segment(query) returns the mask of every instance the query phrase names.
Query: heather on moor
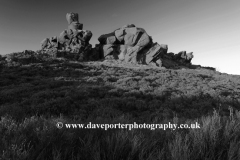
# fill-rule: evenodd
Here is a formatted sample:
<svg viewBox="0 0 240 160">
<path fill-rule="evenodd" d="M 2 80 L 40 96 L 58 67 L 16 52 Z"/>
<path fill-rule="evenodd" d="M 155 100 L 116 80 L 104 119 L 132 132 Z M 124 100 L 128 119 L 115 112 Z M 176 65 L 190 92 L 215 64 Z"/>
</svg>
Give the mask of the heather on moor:
<svg viewBox="0 0 240 160">
<path fill-rule="evenodd" d="M 239 123 L 240 85 L 239 76 L 223 74 L 219 72 L 207 69 L 168 69 L 144 66 L 136 66 L 119 63 L 110 61 L 88 62 L 73 62 L 60 59 L 41 63 L 35 63 L 18 66 L 2 66 L 0 77 L 0 111 L 1 119 L 0 123 L 1 143 L 1 156 L 6 158 L 19 159 L 202 159 L 206 157 L 213 159 L 236 159 L 239 155 L 239 138 L 240 132 Z M 57 122 L 80 124 L 94 123 L 98 124 L 115 123 L 130 124 L 134 123 L 160 124 L 169 123 L 184 124 L 199 123 L 201 128 L 191 129 L 158 129 L 154 130 L 146 129 L 111 129 L 105 130 L 100 128 L 90 129 L 71 129 L 64 127 L 60 130 L 56 126 Z"/>
</svg>

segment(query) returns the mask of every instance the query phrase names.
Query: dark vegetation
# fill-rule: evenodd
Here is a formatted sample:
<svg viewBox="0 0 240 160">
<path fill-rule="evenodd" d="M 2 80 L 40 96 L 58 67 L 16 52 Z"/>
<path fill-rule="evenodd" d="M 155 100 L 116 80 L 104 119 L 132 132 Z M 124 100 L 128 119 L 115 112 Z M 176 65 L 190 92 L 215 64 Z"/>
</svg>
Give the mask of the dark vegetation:
<svg viewBox="0 0 240 160">
<path fill-rule="evenodd" d="M 64 61 L 45 61 L 41 63 L 35 63 L 18 66 L 1 66 L 0 73 L 0 114 L 1 118 L 0 125 L 0 156 L 4 159 L 79 159 L 96 160 L 104 159 L 108 160 L 135 159 L 149 160 L 162 159 L 177 160 L 194 159 L 198 160 L 207 159 L 227 159 L 236 160 L 240 158 L 240 112 L 236 111 L 240 109 L 240 76 L 223 74 L 212 70 L 204 69 L 194 69 L 176 70 L 149 68 L 118 67 L 104 64 L 104 62 L 87 63 L 76 63 Z M 55 125 L 60 121 L 66 123 L 136 123 L 194 123 L 198 121 L 201 125 L 201 129 L 189 129 L 165 130 L 157 129 L 153 131 L 145 129 L 135 129 L 130 131 L 126 129 L 111 129 L 107 131 L 100 129 L 57 129 Z"/>
</svg>

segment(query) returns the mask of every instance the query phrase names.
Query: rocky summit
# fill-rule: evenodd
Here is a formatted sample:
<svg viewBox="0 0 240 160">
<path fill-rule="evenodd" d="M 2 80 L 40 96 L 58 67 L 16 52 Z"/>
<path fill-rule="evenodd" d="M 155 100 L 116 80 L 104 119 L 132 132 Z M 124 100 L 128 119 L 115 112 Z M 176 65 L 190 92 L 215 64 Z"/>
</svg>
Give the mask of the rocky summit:
<svg viewBox="0 0 240 160">
<path fill-rule="evenodd" d="M 41 41 L 41 49 L 36 51 L 27 50 L 20 52 L 8 54 L 0 58 L 1 65 L 7 64 L 9 66 L 23 65 L 25 64 L 56 60 L 69 60 L 85 62 L 88 61 L 102 61 L 111 60 L 111 63 L 116 65 L 120 63 L 134 66 L 139 65 L 171 69 L 178 69 L 187 68 L 191 69 L 204 68 L 212 70 L 216 68 L 208 67 L 203 67 L 199 65 L 193 65 L 191 61 L 193 57 L 193 52 L 180 51 L 180 52 L 176 54 L 172 52 L 168 53 L 168 44 L 159 44 L 153 41 L 152 37 L 143 28 L 137 27 L 133 24 L 127 24 L 109 33 L 103 34 L 98 38 L 99 44 L 96 44 L 94 48 L 89 42 L 93 35 L 91 31 L 87 30 L 83 30 L 83 24 L 79 22 L 79 18 L 77 13 L 67 13 L 66 17 L 68 28 L 61 32 L 59 36 L 54 36 L 50 38 L 46 38 Z"/>
<path fill-rule="evenodd" d="M 107 34 L 103 34 L 98 38 L 99 44 L 96 44 L 93 49 L 92 46 L 89 42 L 92 36 L 92 32 L 88 30 L 83 30 L 83 24 L 79 22 L 79 18 L 77 13 L 66 13 L 66 19 L 68 23 L 68 28 L 61 32 L 59 36 L 54 36 L 50 38 L 46 38 L 41 41 L 41 50 L 37 51 L 38 53 L 47 54 L 54 58 L 62 57 L 73 60 L 82 61 L 93 61 L 109 59 L 125 62 L 133 64 L 139 64 L 146 65 L 169 68 L 196 68 L 196 66 L 191 64 L 191 61 L 193 57 L 193 52 L 186 53 L 186 51 L 182 51 L 177 54 L 171 53 L 167 53 L 168 49 L 168 44 L 159 44 L 153 41 L 152 37 L 148 35 L 145 29 L 137 27 L 133 24 L 128 24 L 121 27 Z"/>
</svg>

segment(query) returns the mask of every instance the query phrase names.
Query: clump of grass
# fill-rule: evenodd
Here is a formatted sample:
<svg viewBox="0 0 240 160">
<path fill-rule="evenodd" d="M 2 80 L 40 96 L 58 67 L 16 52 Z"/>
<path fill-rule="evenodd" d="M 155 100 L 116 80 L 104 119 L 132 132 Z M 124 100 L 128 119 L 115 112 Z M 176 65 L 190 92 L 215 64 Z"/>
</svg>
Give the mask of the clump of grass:
<svg viewBox="0 0 240 160">
<path fill-rule="evenodd" d="M 234 114 L 232 114 L 232 108 L 230 108 L 230 115 L 228 118 L 220 116 L 218 112 L 215 109 L 213 115 L 201 118 L 200 123 L 201 121 L 201 129 L 194 129 L 190 130 L 188 134 L 177 134 L 174 141 L 169 143 L 169 148 L 173 159 L 232 159 L 240 159 L 240 148 L 239 150 L 240 145 L 239 141 L 240 137 L 240 115 L 239 117 L 240 112 L 238 111 Z"/>
</svg>

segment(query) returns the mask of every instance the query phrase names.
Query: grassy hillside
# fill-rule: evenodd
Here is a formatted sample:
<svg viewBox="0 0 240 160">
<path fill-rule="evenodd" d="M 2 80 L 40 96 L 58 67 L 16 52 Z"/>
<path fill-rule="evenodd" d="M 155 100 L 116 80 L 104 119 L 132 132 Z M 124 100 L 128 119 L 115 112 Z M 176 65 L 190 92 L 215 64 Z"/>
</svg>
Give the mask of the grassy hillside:
<svg viewBox="0 0 240 160">
<path fill-rule="evenodd" d="M 1 118 L 0 125 L 0 157 L 7 159 L 98 159 L 130 160 L 135 159 L 175 159 L 230 159 L 234 160 L 240 158 L 240 113 L 236 110 L 240 110 L 240 76 L 224 74 L 206 69 L 188 69 L 174 70 L 145 66 L 135 66 L 108 61 L 100 62 L 84 62 L 51 61 L 47 62 L 28 64 L 20 66 L 1 66 L 0 73 L 0 114 Z M 131 123 L 135 122 L 140 123 L 189 123 L 200 122 L 200 129 L 152 130 L 146 129 L 135 129 L 130 131 L 126 129 L 110 129 L 106 131 L 101 129 L 57 129 L 56 125 L 59 121 L 66 123 Z"/>
</svg>

